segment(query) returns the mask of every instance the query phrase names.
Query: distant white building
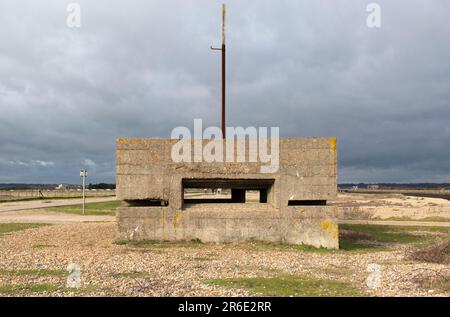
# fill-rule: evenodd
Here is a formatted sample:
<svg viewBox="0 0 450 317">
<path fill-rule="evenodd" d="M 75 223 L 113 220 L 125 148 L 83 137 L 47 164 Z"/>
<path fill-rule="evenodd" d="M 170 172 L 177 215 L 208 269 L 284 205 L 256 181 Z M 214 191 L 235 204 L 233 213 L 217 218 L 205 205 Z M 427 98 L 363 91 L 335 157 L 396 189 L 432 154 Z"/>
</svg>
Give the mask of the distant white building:
<svg viewBox="0 0 450 317">
<path fill-rule="evenodd" d="M 55 186 L 55 190 L 66 190 L 67 188 L 67 186 L 63 184 L 59 184 L 56 188 Z"/>
</svg>

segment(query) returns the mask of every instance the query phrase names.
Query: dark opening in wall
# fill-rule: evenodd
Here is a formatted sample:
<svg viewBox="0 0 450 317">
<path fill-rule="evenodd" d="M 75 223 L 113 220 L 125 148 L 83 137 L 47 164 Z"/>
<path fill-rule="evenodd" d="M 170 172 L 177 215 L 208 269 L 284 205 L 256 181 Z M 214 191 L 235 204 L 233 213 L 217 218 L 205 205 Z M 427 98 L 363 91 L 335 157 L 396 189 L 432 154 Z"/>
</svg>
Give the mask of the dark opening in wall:
<svg viewBox="0 0 450 317">
<path fill-rule="evenodd" d="M 242 203 L 251 202 L 268 203 L 268 195 L 274 183 L 274 179 L 182 179 L 183 193 L 183 203 L 186 204 L 213 203 Z"/>
<path fill-rule="evenodd" d="M 324 200 L 289 200 L 288 202 L 288 206 L 319 206 L 326 205 L 328 201 Z"/>
<path fill-rule="evenodd" d="M 131 207 L 165 207 L 169 205 L 169 203 L 167 200 L 153 199 L 140 199 L 138 200 L 126 200 L 125 202 Z"/>
</svg>

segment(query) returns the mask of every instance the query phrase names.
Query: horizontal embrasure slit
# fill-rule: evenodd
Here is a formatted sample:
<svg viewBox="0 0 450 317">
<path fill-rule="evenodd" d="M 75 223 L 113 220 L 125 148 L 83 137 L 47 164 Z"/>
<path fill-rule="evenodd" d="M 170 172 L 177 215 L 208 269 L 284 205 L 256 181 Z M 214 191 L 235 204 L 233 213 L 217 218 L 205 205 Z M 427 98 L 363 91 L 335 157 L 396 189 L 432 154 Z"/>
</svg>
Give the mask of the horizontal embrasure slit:
<svg viewBox="0 0 450 317">
<path fill-rule="evenodd" d="M 182 179 L 183 195 L 183 204 L 194 204 L 217 203 L 227 204 L 252 202 L 267 203 L 269 193 L 274 183 L 275 179 L 222 179 L 224 178 L 210 179 L 207 178 L 203 179 Z"/>
<path fill-rule="evenodd" d="M 325 200 L 289 200 L 288 202 L 288 206 L 322 206 L 327 204 L 327 201 Z"/>
<path fill-rule="evenodd" d="M 167 200 L 155 199 L 140 199 L 136 200 L 127 200 L 125 201 L 128 206 L 133 207 L 161 207 L 161 206 L 165 207 L 169 205 L 169 203 Z"/>
</svg>

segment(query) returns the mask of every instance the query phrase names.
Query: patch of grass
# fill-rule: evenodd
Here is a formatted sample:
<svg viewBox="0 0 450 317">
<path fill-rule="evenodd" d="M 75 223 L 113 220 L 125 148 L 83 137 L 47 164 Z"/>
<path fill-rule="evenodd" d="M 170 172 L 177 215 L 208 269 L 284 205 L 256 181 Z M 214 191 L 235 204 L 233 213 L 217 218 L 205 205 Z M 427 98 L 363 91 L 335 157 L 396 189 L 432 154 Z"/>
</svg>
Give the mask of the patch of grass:
<svg viewBox="0 0 450 317">
<path fill-rule="evenodd" d="M 423 237 L 412 234 L 409 232 L 411 231 L 399 226 L 397 227 L 390 226 L 368 225 L 350 225 L 350 229 L 347 225 L 343 225 L 343 229 L 364 233 L 370 236 L 374 241 L 388 243 L 411 243 L 423 241 Z"/>
<path fill-rule="evenodd" d="M 116 213 L 116 208 L 120 207 L 121 201 L 108 201 L 110 202 L 105 202 L 87 203 L 85 207 L 85 215 L 110 215 L 114 216 Z M 77 205 L 63 206 L 56 207 L 52 207 L 46 209 L 54 212 L 62 212 L 66 213 L 82 215 L 82 204 Z"/>
<path fill-rule="evenodd" d="M 175 248 L 194 248 L 202 246 L 203 244 L 200 240 L 196 239 L 197 240 L 193 240 L 184 242 L 178 242 L 164 241 L 154 240 L 132 241 L 127 241 L 127 244 L 123 241 L 117 241 L 122 244 L 126 244 L 133 247 L 154 249 Z"/>
<path fill-rule="evenodd" d="M 389 244 L 426 244 L 435 241 L 440 234 L 450 234 L 450 227 L 413 226 L 396 226 L 374 225 L 346 224 L 342 224 L 340 227 L 340 249 L 348 251 L 380 251 L 388 249 Z"/>
<path fill-rule="evenodd" d="M 421 218 L 417 221 L 423 221 L 440 222 L 450 222 L 450 218 L 446 217 L 433 216 L 429 216 L 431 217 L 427 217 Z"/>
<path fill-rule="evenodd" d="M 189 260 L 202 262 L 203 261 L 210 261 L 216 259 L 213 257 L 203 256 L 205 257 L 196 257 L 188 258 Z"/>
<path fill-rule="evenodd" d="M 65 276 L 69 273 L 63 270 L 42 269 L 12 270 L 0 269 L 0 275 L 7 276 L 32 276 L 36 277 L 53 276 Z"/>
<path fill-rule="evenodd" d="M 63 292 L 73 292 L 81 294 L 85 294 L 97 291 L 101 288 L 95 285 L 85 285 L 78 289 L 74 288 L 68 288 L 63 285 L 44 283 L 40 284 L 10 284 L 0 285 L 0 294 L 16 296 L 25 293 L 31 293 L 35 294 L 40 293 L 46 293 L 58 291 Z"/>
<path fill-rule="evenodd" d="M 339 246 L 340 250 L 346 251 L 367 252 L 387 251 L 389 249 L 386 247 L 381 245 L 370 243 L 359 242 L 351 241 L 345 239 L 341 239 L 339 242 Z"/>
<path fill-rule="evenodd" d="M 48 224 L 36 223 L 0 223 L 0 236 L 6 234 L 7 234 L 18 231 L 35 228 L 39 228 L 45 226 L 49 225 Z"/>
<path fill-rule="evenodd" d="M 317 279 L 301 276 L 280 275 L 282 276 L 268 277 L 238 278 L 222 279 L 216 279 L 208 280 L 207 283 L 213 285 L 230 288 L 239 288 L 248 290 L 254 293 L 261 294 L 265 296 L 294 296 L 298 297 L 321 296 L 327 297 L 344 296 L 362 296 L 363 294 L 349 283 L 325 279 Z"/>
<path fill-rule="evenodd" d="M 36 244 L 31 247 L 33 248 L 38 248 L 38 249 L 42 248 L 46 248 L 55 247 L 54 245 L 40 244 Z"/>
<path fill-rule="evenodd" d="M 259 241 L 255 241 L 251 242 L 240 243 L 236 245 L 239 247 L 252 251 L 301 251 L 305 252 L 328 253 L 336 251 L 322 247 L 318 248 L 313 246 L 301 244 L 302 245 L 292 245 L 288 244 L 267 242 Z M 235 247 L 235 244 L 228 244 L 231 246 Z"/>
<path fill-rule="evenodd" d="M 0 285 L 0 293 L 4 294 L 13 295 L 19 293 L 25 292 L 30 293 L 35 293 L 52 292 L 57 291 L 63 289 L 63 287 L 59 285 L 51 284 L 34 284 L 30 285 L 14 284 L 8 284 L 4 285 Z"/>
<path fill-rule="evenodd" d="M 126 245 L 130 242 L 127 240 L 118 240 L 114 242 L 114 244 L 121 245 Z"/>
<path fill-rule="evenodd" d="M 340 227 L 339 234 L 339 246 L 340 250 L 347 251 L 364 252 L 383 251 L 387 249 L 387 248 L 377 242 L 375 238 L 367 233 L 349 230 L 344 228 Z"/>
<path fill-rule="evenodd" d="M 293 248 L 297 251 L 311 252 L 320 253 L 326 253 L 335 252 L 336 250 L 324 248 L 325 247 L 317 247 L 301 244 L 303 245 L 294 245 Z"/>
<path fill-rule="evenodd" d="M 374 225 L 354 225 L 346 224 L 340 226 L 342 229 L 365 234 L 371 237 L 375 241 L 389 243 L 415 243 L 426 242 L 434 238 L 429 235 L 416 234 L 419 232 L 426 233 L 445 233 L 450 234 L 450 227 L 432 227 L 420 226 L 422 227 L 414 226 L 396 226 Z"/>
</svg>

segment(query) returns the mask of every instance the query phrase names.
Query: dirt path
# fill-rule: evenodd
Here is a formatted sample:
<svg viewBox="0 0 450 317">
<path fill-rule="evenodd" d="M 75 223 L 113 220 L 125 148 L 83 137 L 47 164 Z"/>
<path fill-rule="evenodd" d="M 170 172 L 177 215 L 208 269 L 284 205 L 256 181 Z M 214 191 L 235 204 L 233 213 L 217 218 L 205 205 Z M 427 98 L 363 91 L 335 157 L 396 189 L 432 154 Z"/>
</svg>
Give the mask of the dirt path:
<svg viewBox="0 0 450 317">
<path fill-rule="evenodd" d="M 402 221 L 380 220 L 339 220 L 340 225 L 341 224 L 361 224 L 378 225 L 401 226 L 423 226 L 444 227 L 450 227 L 450 222 L 440 222 L 418 221 Z"/>
<path fill-rule="evenodd" d="M 82 200 L 78 198 L 76 199 L 61 199 L 53 200 L 49 199 L 32 201 L 20 201 L 14 202 L 0 203 L 0 213 L 4 212 L 25 210 L 54 207 L 72 205 L 76 205 L 81 204 Z M 86 203 L 115 201 L 117 199 L 114 197 L 101 197 L 97 198 L 87 198 Z"/>
</svg>

